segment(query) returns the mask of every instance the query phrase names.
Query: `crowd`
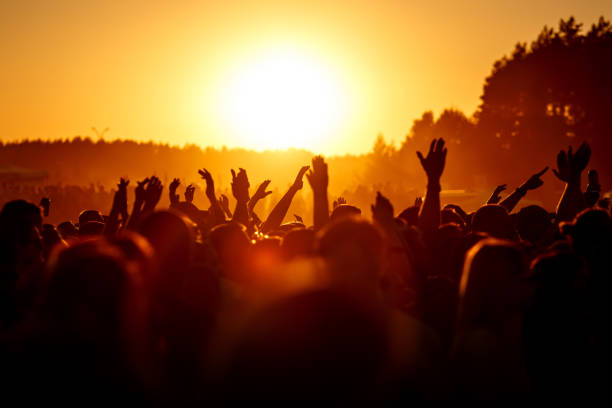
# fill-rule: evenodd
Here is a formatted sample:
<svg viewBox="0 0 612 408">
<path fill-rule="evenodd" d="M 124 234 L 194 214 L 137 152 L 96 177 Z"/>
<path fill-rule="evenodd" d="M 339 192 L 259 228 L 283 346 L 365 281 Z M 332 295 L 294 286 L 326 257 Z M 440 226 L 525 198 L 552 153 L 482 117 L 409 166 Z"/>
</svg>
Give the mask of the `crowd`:
<svg viewBox="0 0 612 408">
<path fill-rule="evenodd" d="M 383 404 L 431 402 L 511 403 L 596 400 L 606 396 L 610 350 L 609 324 L 612 298 L 607 292 L 611 274 L 612 220 L 595 171 L 589 171 L 586 189 L 580 184 L 592 152 L 587 144 L 559 153 L 553 173 L 566 186 L 554 213 L 536 205 L 513 210 L 525 195 L 542 185 L 547 166 L 502 199 L 505 184 L 496 188 L 488 202 L 471 214 L 456 205 L 440 206 L 440 188 L 447 152 L 443 139 L 434 139 L 427 154 L 416 153 L 428 180 L 425 198 L 398 212 L 380 191 L 367 211 L 338 199 L 329 204 L 327 163 L 319 155 L 300 169 L 293 183 L 267 216 L 259 218 L 256 205 L 269 194 L 267 179 L 252 194 L 246 170 L 231 171 L 235 208 L 231 209 L 226 196 L 218 197 L 212 176 L 206 169 L 199 170 L 210 206 L 204 210 L 193 204 L 195 188 L 187 186 L 181 199 L 177 178 L 168 185 L 169 209 L 157 208 L 165 188 L 156 176 L 135 183 L 133 208 L 128 209 L 129 180 L 120 179 L 109 211 L 82 207 L 76 224 L 66 220 L 55 225 L 46 222 L 58 202 L 31 194 L 5 204 L 0 213 L 0 374 L 5 402 L 17 397 L 21 403 L 40 401 L 76 404 L 109 403 L 161 405 L 230 404 L 245 401 L 278 402 L 313 401 L 326 404 Z M 313 194 L 313 225 L 284 219 L 294 196 L 303 186 L 305 176 Z"/>
<path fill-rule="evenodd" d="M 106 208 L 113 199 L 113 192 L 105 188 L 101 185 L 95 186 L 92 184 L 88 186 L 70 185 L 59 184 L 57 183 L 41 185 L 39 183 L 5 182 L 0 183 L 0 205 L 16 199 L 22 199 L 39 205 L 41 198 L 48 198 L 53 204 L 53 210 L 46 219 L 51 223 L 58 223 L 67 220 L 74 220 L 84 208 Z"/>
</svg>

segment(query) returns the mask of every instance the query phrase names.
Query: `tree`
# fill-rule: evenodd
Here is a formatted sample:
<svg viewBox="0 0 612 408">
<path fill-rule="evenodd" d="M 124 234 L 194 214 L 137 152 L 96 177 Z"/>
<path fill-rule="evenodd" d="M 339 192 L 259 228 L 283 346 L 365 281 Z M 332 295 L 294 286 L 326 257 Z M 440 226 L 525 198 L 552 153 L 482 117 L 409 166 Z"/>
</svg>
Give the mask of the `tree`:
<svg viewBox="0 0 612 408">
<path fill-rule="evenodd" d="M 612 163 L 607 158 L 612 150 L 612 119 L 609 114 L 612 110 L 612 25 L 602 17 L 586 34 L 582 34 L 582 25 L 571 17 L 561 21 L 557 30 L 545 26 L 536 39 L 529 46 L 525 43 L 517 43 L 511 57 L 505 56 L 494 63 L 491 75 L 485 81 L 480 105 L 475 115 L 482 140 L 491 145 L 486 147 L 499 166 L 506 166 L 509 171 L 524 173 L 532 170 L 535 162 L 539 167 L 544 156 L 549 163 L 559 150 L 586 140 L 594 149 L 592 165 L 599 170 L 608 185 L 612 185 Z"/>
</svg>

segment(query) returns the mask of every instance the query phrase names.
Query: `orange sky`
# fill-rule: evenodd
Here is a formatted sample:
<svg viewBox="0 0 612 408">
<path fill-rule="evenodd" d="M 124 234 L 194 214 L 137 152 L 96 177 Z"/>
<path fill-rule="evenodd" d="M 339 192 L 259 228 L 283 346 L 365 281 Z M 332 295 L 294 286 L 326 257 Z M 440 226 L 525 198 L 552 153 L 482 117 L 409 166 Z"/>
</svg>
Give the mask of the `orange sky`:
<svg viewBox="0 0 612 408">
<path fill-rule="evenodd" d="M 446 107 L 455 107 L 471 114 L 477 107 L 484 79 L 496 59 L 511 51 L 517 41 L 532 41 L 544 24 L 556 26 L 560 19 L 573 15 L 588 26 L 601 15 L 612 18 L 612 1 L 523 1 L 398 1 L 229 1 L 30 1 L 0 2 L 0 139 L 4 141 L 28 138 L 63 138 L 78 135 L 95 135 L 90 127 L 111 128 L 106 138 L 150 139 L 178 144 L 243 146 L 249 148 L 299 146 L 327 154 L 364 152 L 370 149 L 378 132 L 399 143 L 409 130 L 413 119 L 427 109 L 438 113 Z M 287 50 L 325 74 L 341 94 L 333 105 L 342 111 L 333 127 L 311 127 L 314 116 L 283 118 L 301 131 L 287 132 L 286 140 L 274 133 L 264 144 L 257 132 L 240 132 L 241 127 L 230 127 L 218 110 L 227 98 L 228 83 L 235 82 L 234 72 L 248 71 L 258 59 L 278 49 Z M 244 118 L 237 115 L 234 124 L 245 124 Z M 286 99 L 287 110 L 295 105 Z"/>
</svg>

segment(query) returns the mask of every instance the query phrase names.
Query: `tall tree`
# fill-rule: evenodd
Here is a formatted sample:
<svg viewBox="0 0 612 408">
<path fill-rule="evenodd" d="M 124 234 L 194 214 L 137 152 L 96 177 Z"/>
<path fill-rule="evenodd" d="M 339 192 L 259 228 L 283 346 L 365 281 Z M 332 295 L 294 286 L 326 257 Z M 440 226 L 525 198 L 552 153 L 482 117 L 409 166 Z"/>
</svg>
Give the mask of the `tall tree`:
<svg viewBox="0 0 612 408">
<path fill-rule="evenodd" d="M 612 150 L 612 49 L 612 25 L 602 17 L 586 34 L 582 34 L 582 26 L 571 16 L 566 20 L 561 20 L 556 30 L 545 26 L 536 39 L 530 45 L 518 42 L 511 56 L 506 56 L 495 62 L 490 76 L 486 78 L 479 108 L 475 115 L 478 121 L 478 130 L 484 140 L 494 141 L 490 153 L 494 156 L 498 166 L 507 166 L 508 171 L 526 173 L 541 165 L 542 157 L 551 162 L 558 151 L 570 144 L 577 145 L 587 140 L 593 148 L 592 166 L 599 169 L 608 186 L 612 186 L 612 162 L 608 159 Z"/>
</svg>

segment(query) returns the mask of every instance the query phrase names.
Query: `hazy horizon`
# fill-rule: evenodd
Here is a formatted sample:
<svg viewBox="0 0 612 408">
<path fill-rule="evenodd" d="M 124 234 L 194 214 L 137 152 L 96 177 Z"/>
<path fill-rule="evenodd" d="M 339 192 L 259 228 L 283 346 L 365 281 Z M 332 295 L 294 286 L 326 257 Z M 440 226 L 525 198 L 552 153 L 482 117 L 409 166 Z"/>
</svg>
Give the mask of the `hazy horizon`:
<svg viewBox="0 0 612 408">
<path fill-rule="evenodd" d="M 205 3 L 182 1 L 172 3 L 131 1 L 122 3 L 61 1 L 52 3 L 38 1 L 1 4 L 3 64 L 0 70 L 3 92 L 0 98 L 0 141 L 65 139 L 78 135 L 98 138 L 92 128 L 110 128 L 104 139 L 127 139 L 183 145 L 242 147 L 255 150 L 302 148 L 329 155 L 362 154 L 370 151 L 378 134 L 399 145 L 415 120 L 427 109 L 438 115 L 446 108 L 457 108 L 469 116 L 477 108 L 485 76 L 489 75 L 494 61 L 511 52 L 516 41 L 532 42 L 544 25 L 557 26 L 560 19 L 572 15 L 588 29 L 600 16 L 612 16 L 612 1 L 579 2 L 575 1 L 498 2 L 472 1 L 422 2 L 418 1 L 352 2 L 284 2 L 276 1 Z M 277 79 L 274 70 L 292 75 Z M 278 120 L 268 120 L 279 110 Z M 269 89 L 272 82 L 279 89 Z"/>
</svg>

